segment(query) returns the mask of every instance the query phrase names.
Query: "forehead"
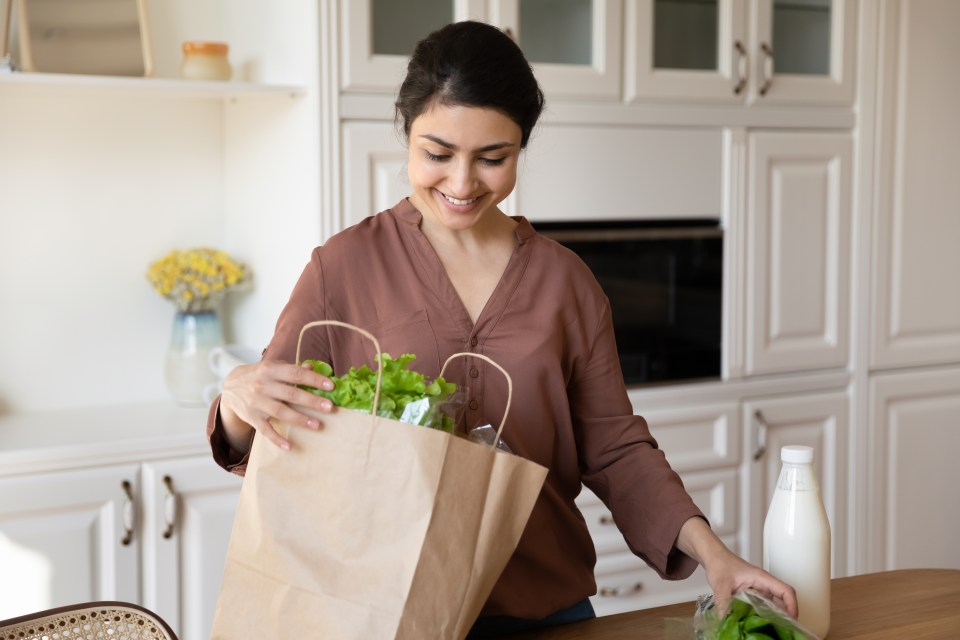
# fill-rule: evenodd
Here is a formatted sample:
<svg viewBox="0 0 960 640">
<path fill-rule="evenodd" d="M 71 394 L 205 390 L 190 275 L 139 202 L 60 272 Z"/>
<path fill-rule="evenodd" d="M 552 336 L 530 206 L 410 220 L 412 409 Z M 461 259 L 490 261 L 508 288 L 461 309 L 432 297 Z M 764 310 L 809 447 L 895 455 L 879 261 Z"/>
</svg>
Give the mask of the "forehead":
<svg viewBox="0 0 960 640">
<path fill-rule="evenodd" d="M 418 136 L 429 135 L 440 138 L 447 142 L 467 148 L 502 142 L 509 142 L 519 145 L 521 137 L 521 130 L 518 124 L 501 112 L 494 109 L 459 105 L 444 105 L 435 103 L 413 121 L 410 132 L 411 140 L 415 140 Z"/>
</svg>

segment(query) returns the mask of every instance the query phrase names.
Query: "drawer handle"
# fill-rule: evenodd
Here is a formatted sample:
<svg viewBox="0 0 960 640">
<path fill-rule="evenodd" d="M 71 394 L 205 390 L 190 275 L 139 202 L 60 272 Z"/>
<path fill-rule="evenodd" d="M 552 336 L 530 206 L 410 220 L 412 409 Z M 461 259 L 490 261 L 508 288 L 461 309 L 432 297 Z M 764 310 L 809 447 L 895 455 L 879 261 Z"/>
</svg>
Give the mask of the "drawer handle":
<svg viewBox="0 0 960 640">
<path fill-rule="evenodd" d="M 124 536 L 120 541 L 122 545 L 126 546 L 130 545 L 133 539 L 135 515 L 135 504 L 132 489 L 130 481 L 124 480 L 121 485 L 124 495 L 121 515 L 124 532 Z"/>
<path fill-rule="evenodd" d="M 598 520 L 601 525 L 611 525 L 615 524 L 613 517 L 609 514 L 605 514 L 600 516 Z"/>
<path fill-rule="evenodd" d="M 169 475 L 163 476 L 163 482 L 166 487 L 166 491 L 164 499 L 164 518 L 166 527 L 162 534 L 164 539 L 168 539 L 172 537 L 175 529 L 176 521 L 176 494 L 173 485 L 172 479 Z"/>
<path fill-rule="evenodd" d="M 602 597 L 619 597 L 636 594 L 642 591 L 643 587 L 643 582 L 638 582 L 632 585 L 616 587 L 601 587 L 598 591 L 598 595 Z"/>
</svg>

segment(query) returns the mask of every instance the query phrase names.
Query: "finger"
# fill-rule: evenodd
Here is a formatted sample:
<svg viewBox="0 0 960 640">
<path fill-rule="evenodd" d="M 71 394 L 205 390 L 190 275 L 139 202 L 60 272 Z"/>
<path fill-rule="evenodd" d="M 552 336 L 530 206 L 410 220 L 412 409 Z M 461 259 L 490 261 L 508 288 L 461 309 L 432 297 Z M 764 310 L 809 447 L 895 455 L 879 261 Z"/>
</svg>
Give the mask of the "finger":
<svg viewBox="0 0 960 640">
<path fill-rule="evenodd" d="M 271 383 L 266 390 L 266 395 L 277 399 L 281 402 L 271 411 L 271 415 L 278 417 L 288 417 L 293 424 L 315 428 L 319 426 L 319 422 L 316 417 L 307 415 L 294 409 L 289 405 L 297 405 L 324 413 L 330 413 L 333 409 L 333 404 L 329 399 L 292 385 L 281 383 Z"/>
<path fill-rule="evenodd" d="M 290 451 L 290 442 L 279 435 L 268 418 L 262 418 L 253 425 L 259 435 L 264 437 L 272 444 L 285 451 Z"/>
<path fill-rule="evenodd" d="M 273 416 L 278 420 L 294 426 L 302 427 L 314 430 L 319 429 L 322 423 L 316 416 L 305 413 L 284 402 L 278 402 L 272 412 Z M 321 401 L 320 406 L 327 414 L 332 410 L 332 403 L 328 400 L 324 398 L 320 398 L 308 392 L 299 391 L 307 395 L 307 401 Z M 294 402 L 293 404 L 305 406 L 305 402 Z M 298 397 L 295 393 L 294 397 Z"/>
<path fill-rule="evenodd" d="M 782 600 L 784 610 L 791 616 L 796 619 L 799 615 L 799 607 L 794 588 L 789 588 L 777 596 Z"/>
<path fill-rule="evenodd" d="M 715 593 L 715 602 L 718 618 L 721 619 L 726 615 L 729 610 L 730 603 L 732 598 L 731 594 L 725 592 L 721 593 Z"/>
<path fill-rule="evenodd" d="M 278 377 L 292 384 L 312 387 L 329 391 L 334 388 L 334 382 L 327 377 L 316 372 L 308 365 L 300 365 L 300 366 L 284 364 L 282 370 L 277 372 Z"/>
</svg>

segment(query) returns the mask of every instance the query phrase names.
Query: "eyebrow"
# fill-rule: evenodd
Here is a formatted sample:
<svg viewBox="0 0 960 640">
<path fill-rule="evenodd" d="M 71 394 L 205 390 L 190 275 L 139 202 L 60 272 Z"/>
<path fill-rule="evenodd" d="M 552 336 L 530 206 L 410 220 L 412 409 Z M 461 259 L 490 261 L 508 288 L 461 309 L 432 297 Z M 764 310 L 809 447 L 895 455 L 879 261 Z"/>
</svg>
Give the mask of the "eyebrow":
<svg viewBox="0 0 960 640">
<path fill-rule="evenodd" d="M 427 139 L 437 144 L 453 151 L 459 151 L 459 146 L 432 135 L 428 134 L 423 134 L 418 137 Z M 483 153 L 487 152 L 515 146 L 515 144 L 510 142 L 499 142 L 478 148 L 474 151 L 478 153 Z"/>
</svg>

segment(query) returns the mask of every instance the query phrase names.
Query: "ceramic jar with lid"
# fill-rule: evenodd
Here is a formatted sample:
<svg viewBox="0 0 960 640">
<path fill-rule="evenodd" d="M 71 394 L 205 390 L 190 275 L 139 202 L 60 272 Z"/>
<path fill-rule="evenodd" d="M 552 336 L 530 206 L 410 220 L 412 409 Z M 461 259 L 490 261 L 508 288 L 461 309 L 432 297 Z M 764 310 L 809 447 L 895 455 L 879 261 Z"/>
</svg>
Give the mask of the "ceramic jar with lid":
<svg viewBox="0 0 960 640">
<path fill-rule="evenodd" d="M 182 77 L 186 79 L 217 81 L 229 81 L 232 75 L 232 69 L 227 57 L 228 53 L 228 44 L 219 42 L 207 42 L 189 41 L 182 44 L 183 57 L 180 72 Z"/>
</svg>

